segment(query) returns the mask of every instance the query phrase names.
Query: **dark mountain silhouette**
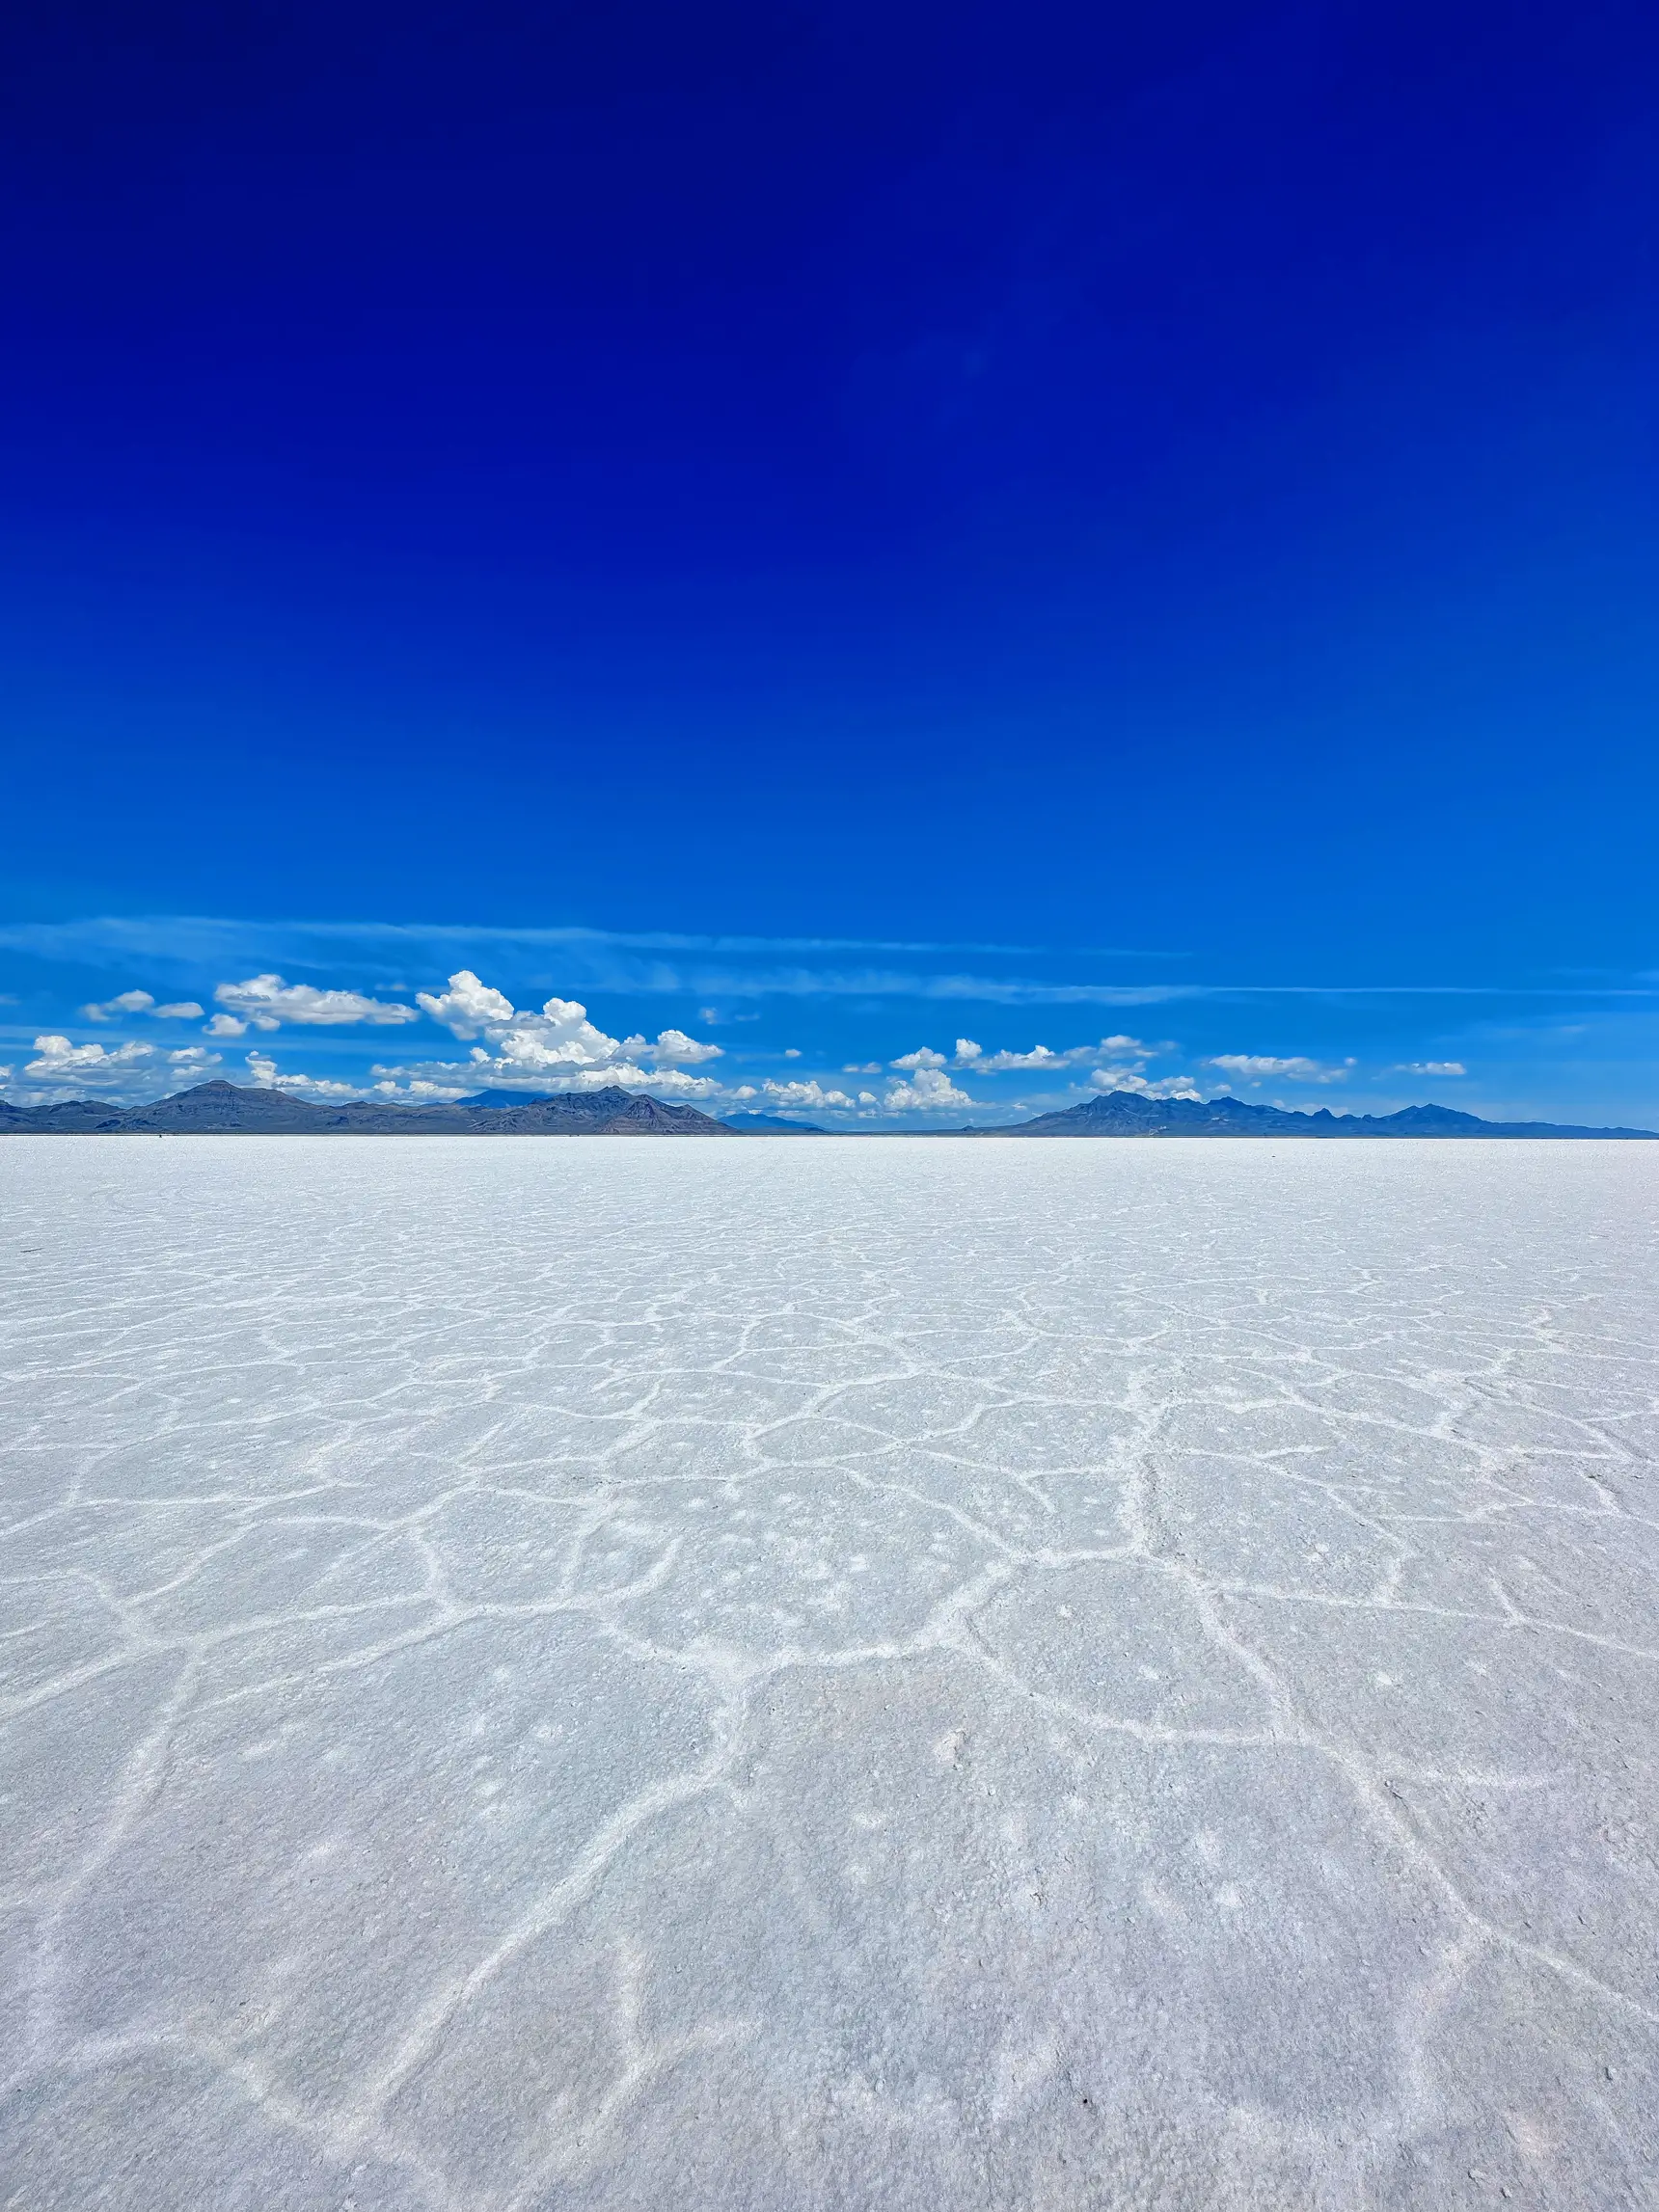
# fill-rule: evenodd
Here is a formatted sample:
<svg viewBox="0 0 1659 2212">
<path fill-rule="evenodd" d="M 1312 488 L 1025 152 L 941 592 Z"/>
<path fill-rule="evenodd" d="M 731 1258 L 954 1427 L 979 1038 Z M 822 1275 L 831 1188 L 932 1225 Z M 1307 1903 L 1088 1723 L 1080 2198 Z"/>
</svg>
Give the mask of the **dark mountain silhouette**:
<svg viewBox="0 0 1659 2212">
<path fill-rule="evenodd" d="M 366 1099 L 315 1105 L 275 1090 L 240 1088 L 217 1079 L 145 1106 L 124 1109 L 88 1099 L 25 1109 L 0 1101 L 0 1135 L 133 1134 L 659 1135 L 825 1134 L 815 1125 L 759 1114 L 740 1114 L 723 1122 L 696 1109 L 611 1086 L 597 1091 L 526 1097 L 516 1093 L 486 1093 L 450 1104 L 416 1106 Z M 1538 1122 L 1496 1122 L 1436 1104 L 1410 1107 L 1385 1117 L 1293 1111 L 1250 1103 L 1226 1095 L 1210 1100 L 1156 1099 L 1120 1091 L 1017 1125 L 958 1131 L 977 1137 L 1285 1137 L 1336 1139 L 1441 1138 L 1654 1139 L 1659 1133 L 1628 1128 L 1594 1128 Z"/>
<path fill-rule="evenodd" d="M 616 1087 L 527 1099 L 509 1093 L 510 1105 L 480 1105 L 475 1099 L 448 1105 L 411 1106 L 374 1100 L 314 1105 L 274 1090 L 241 1088 L 217 1079 L 150 1105 L 122 1109 L 84 1100 L 22 1110 L 0 1103 L 0 1134 L 247 1134 L 504 1135 L 656 1134 L 721 1137 L 737 1133 L 693 1107 L 668 1103 Z"/>
<path fill-rule="evenodd" d="M 1626 1128 L 1592 1128 L 1538 1122 L 1492 1122 L 1462 1111 L 1433 1104 L 1409 1107 L 1385 1117 L 1333 1114 L 1329 1109 L 1294 1111 L 1245 1102 L 1226 1094 L 1207 1101 L 1176 1098 L 1157 1099 L 1119 1091 L 1092 1098 L 1073 1108 L 1002 1128 L 963 1132 L 985 1136 L 1073 1138 L 1114 1137 L 1283 1137 L 1337 1139 L 1448 1138 L 1652 1139 L 1659 1133 Z"/>
<path fill-rule="evenodd" d="M 490 1089 L 456 1099 L 453 1103 L 465 1107 L 503 1108 L 541 1103 L 555 1093 L 534 1093 L 511 1089 Z"/>
</svg>

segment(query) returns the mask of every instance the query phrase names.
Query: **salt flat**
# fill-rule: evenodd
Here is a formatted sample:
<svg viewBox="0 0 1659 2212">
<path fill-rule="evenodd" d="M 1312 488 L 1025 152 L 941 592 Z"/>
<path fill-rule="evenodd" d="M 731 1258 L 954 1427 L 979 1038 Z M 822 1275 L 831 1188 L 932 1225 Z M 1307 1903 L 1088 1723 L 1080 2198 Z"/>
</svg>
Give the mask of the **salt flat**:
<svg viewBox="0 0 1659 2212">
<path fill-rule="evenodd" d="M 1653 1825 L 1659 1726 L 1659 1148 L 1639 1146 L 115 1139 L 20 1140 L 1 1149 L 4 1456 L 0 2203 L 126 2212 L 1070 2207 L 1627 2206 L 1659 2202 L 1659 1879 Z"/>
</svg>

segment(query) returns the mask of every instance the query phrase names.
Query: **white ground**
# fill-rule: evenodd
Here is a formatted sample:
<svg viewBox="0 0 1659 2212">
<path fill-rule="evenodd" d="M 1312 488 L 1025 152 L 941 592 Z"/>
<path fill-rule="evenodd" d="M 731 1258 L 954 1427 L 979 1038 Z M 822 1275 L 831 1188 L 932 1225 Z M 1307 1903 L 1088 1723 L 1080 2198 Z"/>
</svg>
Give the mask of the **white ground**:
<svg viewBox="0 0 1659 2212">
<path fill-rule="evenodd" d="M 0 1963 L 0 2205 L 133 2211 L 955 2212 L 957 2208 L 1625 2207 L 1658 2202 L 1659 1146 L 1585 1145 L 250 1140 L 16 1140 L 0 1147 L 4 1229 Z"/>
</svg>

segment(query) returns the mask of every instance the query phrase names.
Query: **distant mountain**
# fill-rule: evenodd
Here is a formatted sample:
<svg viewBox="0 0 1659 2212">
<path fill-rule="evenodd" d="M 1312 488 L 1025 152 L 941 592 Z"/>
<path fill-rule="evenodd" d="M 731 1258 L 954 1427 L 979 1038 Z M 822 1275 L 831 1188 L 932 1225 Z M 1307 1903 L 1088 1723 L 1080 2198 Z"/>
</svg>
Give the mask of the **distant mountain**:
<svg viewBox="0 0 1659 2212">
<path fill-rule="evenodd" d="M 1123 1091 L 1091 1098 L 1073 1108 L 1002 1128 L 963 1132 L 987 1136 L 1076 1138 L 1172 1137 L 1286 1137 L 1337 1139 L 1446 1138 L 1653 1139 L 1659 1133 L 1626 1128 L 1592 1128 L 1538 1122 L 1492 1122 L 1464 1112 L 1434 1104 L 1409 1107 L 1385 1117 L 1333 1114 L 1329 1109 L 1294 1111 L 1249 1103 L 1227 1095 L 1205 1101 L 1176 1098 L 1155 1099 Z"/>
<path fill-rule="evenodd" d="M 491 1089 L 466 1095 L 451 1103 L 464 1107 L 506 1108 L 541 1103 L 554 1093 L 531 1093 L 521 1091 L 503 1089 Z"/>
<path fill-rule="evenodd" d="M 277 1091 L 241 1088 L 217 1079 L 145 1106 L 122 1109 L 88 1099 L 26 1109 L 0 1102 L 0 1135 L 135 1134 L 657 1135 L 827 1134 L 815 1125 L 760 1114 L 739 1114 L 721 1121 L 690 1106 L 672 1104 L 617 1087 L 527 1098 L 516 1093 L 484 1093 L 452 1104 L 411 1106 L 365 1099 L 319 1106 Z M 1537 1122 L 1493 1122 L 1439 1105 L 1415 1106 L 1385 1117 L 1288 1111 L 1222 1096 L 1211 1100 L 1156 1099 L 1116 1092 L 1017 1125 L 959 1132 L 979 1137 L 1197 1137 L 1653 1139 L 1659 1133 L 1626 1128 L 1600 1129 Z"/>
<path fill-rule="evenodd" d="M 757 1112 L 740 1112 L 726 1115 L 723 1119 L 726 1126 L 740 1133 L 772 1134 L 824 1134 L 829 1132 L 817 1125 Z"/>
<path fill-rule="evenodd" d="M 277 1091 L 236 1087 L 217 1079 L 146 1106 L 122 1110 L 84 1099 L 25 1110 L 0 1103 L 0 1134 L 138 1134 L 612 1135 L 658 1134 L 721 1137 L 736 1133 L 695 1108 L 668 1103 L 616 1087 L 527 1099 L 508 1093 L 509 1105 L 483 1105 L 473 1099 L 455 1104 L 412 1107 L 382 1101 L 348 1101 L 336 1105 L 315 1105 Z"/>
</svg>

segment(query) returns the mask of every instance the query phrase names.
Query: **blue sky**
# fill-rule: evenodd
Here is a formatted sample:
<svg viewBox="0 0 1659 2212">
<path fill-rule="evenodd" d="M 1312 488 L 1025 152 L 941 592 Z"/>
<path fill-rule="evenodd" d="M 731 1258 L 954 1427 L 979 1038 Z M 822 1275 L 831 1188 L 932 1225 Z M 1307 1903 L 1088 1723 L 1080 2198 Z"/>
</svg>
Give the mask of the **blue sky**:
<svg viewBox="0 0 1659 2212">
<path fill-rule="evenodd" d="M 1635 5 L 1574 9 L 635 6 L 19 11 L 1 36 L 0 692 L 8 764 L 0 830 L 0 1058 L 10 1097 L 152 1095 L 204 1072 L 307 1090 L 607 1081 L 876 1123 L 992 1119 L 1122 1082 L 1369 1108 L 1437 1096 L 1485 1112 L 1659 1124 L 1659 942 L 1654 901 L 1659 18 Z"/>
</svg>

